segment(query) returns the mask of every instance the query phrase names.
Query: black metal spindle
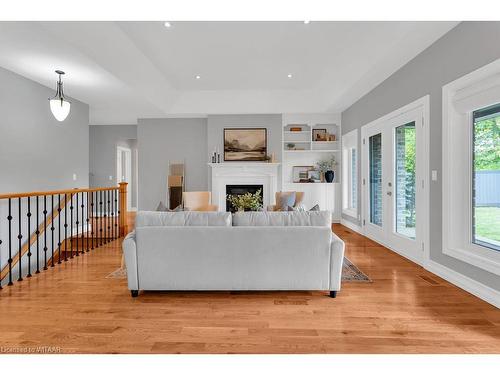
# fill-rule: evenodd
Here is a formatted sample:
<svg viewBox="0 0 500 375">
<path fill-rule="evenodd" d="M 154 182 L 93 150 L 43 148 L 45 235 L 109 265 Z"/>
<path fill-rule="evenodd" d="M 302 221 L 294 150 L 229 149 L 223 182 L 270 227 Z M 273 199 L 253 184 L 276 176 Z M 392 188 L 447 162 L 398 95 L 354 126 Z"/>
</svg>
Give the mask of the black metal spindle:
<svg viewBox="0 0 500 375">
<path fill-rule="evenodd" d="M 9 198 L 8 203 L 8 215 L 7 220 L 8 218 L 8 233 L 9 231 L 8 238 L 8 250 L 9 256 L 8 260 L 9 268 L 9 280 L 8 285 L 13 285 L 12 278 L 12 241 L 11 234 L 12 230 L 11 225 L 12 220 L 11 203 L 11 198 Z"/>
<path fill-rule="evenodd" d="M 68 248 L 67 239 L 67 226 L 68 228 L 67 220 L 67 216 L 68 200 L 67 195 L 65 192 L 65 197 L 64 222 L 64 260 L 66 263 L 67 259 L 67 252 Z"/>
<path fill-rule="evenodd" d="M 2 246 L 1 246 L 3 241 L 2 240 L 0 237 L 0 260 L 1 258 L 1 252 Z M 4 288 L 2 288 L 1 278 L 0 281 L 0 290 Z M 1 233 L 1 228 L 0 230 L 0 235 Z M 0 221 L 1 223 L 1 219 Z"/>
<path fill-rule="evenodd" d="M 43 247 L 44 254 L 44 270 L 47 270 L 47 249 L 48 251 L 47 242 L 47 211 L 47 198 L 45 194 L 44 197 L 44 208 L 43 212 L 44 216 L 44 249 Z"/>
<path fill-rule="evenodd" d="M 107 191 L 103 191 L 103 195 L 104 201 L 103 203 L 104 207 L 104 235 L 105 245 L 108 241 L 108 236 L 107 225 L 108 219 L 107 200 Z"/>
<path fill-rule="evenodd" d="M 40 254 L 39 239 L 40 231 L 39 216 L 40 218 L 39 211 L 39 196 L 36 196 L 36 239 L 37 247 L 36 266 L 37 264 L 36 270 L 36 274 L 40 273 Z"/>
<path fill-rule="evenodd" d="M 51 233 L 51 267 L 54 267 L 54 250 L 55 252 L 54 245 L 54 240 L 55 242 L 54 233 L 55 229 L 54 224 L 54 196 L 52 193 L 51 198 L 51 229 L 50 227 Z"/>
<path fill-rule="evenodd" d="M 73 203 L 73 194 L 71 194 L 70 203 L 70 257 L 72 260 L 73 256 L 73 208 L 74 210 Z"/>
<path fill-rule="evenodd" d="M 82 256 L 85 252 L 85 225 L 84 206 L 85 208 L 84 199 L 84 192 L 82 192 L 81 195 L 81 206 L 80 204 L 81 212 L 81 221 L 82 225 L 81 236 L 81 246 L 82 248 L 81 250 Z"/>
<path fill-rule="evenodd" d="M 114 225 L 115 215 L 114 208 L 115 210 L 114 197 L 114 190 L 111 190 L 111 216 L 112 214 L 111 226 L 112 238 L 115 239 L 115 229 Z"/>
<path fill-rule="evenodd" d="M 119 227 L 121 211 L 120 212 L 120 207 L 119 203 L 117 205 L 117 225 L 116 223 L 117 229 L 117 236 L 120 237 L 120 229 Z M 121 201 L 120 200 L 121 198 L 121 194 L 119 190 L 119 189 L 115 192 L 117 192 L 117 202 Z"/>
<path fill-rule="evenodd" d="M 89 240 L 89 223 L 90 219 L 89 198 L 89 194 L 88 190 L 86 194 L 87 206 L 86 227 L 86 250 L 88 253 L 90 249 Z"/>
<path fill-rule="evenodd" d="M 21 281 L 23 280 L 22 275 L 22 239 L 22 222 L 21 209 L 22 205 L 21 198 L 20 196 L 18 199 L 18 237 L 17 235 L 18 241 L 18 257 L 19 271 L 18 280 L 16 281 Z"/>
<path fill-rule="evenodd" d="M 79 195 L 80 194 L 76 193 L 76 256 L 79 256 L 79 209 L 78 211 L 79 205 Z"/>
<path fill-rule="evenodd" d="M 99 194 L 99 208 L 100 214 L 99 221 L 99 225 L 100 247 L 103 243 L 103 231 L 102 218 L 101 216 L 103 215 L 102 200 L 102 191 L 100 191 Z"/>
<path fill-rule="evenodd" d="M 58 248 L 58 264 L 61 264 L 61 244 L 62 246 L 61 237 L 61 210 L 62 212 L 61 203 L 61 196 L 62 195 L 58 194 L 58 210 L 57 208 L 58 214 L 58 244 L 57 242 Z"/>
<path fill-rule="evenodd" d="M 32 257 L 31 248 L 31 200 L 29 196 L 27 198 L 27 216 L 28 220 L 27 224 L 28 244 L 28 250 L 27 254 L 28 260 L 28 269 L 27 276 L 28 278 L 32 277 L 31 270 L 31 255 Z"/>
<path fill-rule="evenodd" d="M 91 223 L 91 248 L 93 251 L 94 247 L 94 233 L 95 221 L 94 202 L 94 193 L 92 190 L 91 195 L 90 211 L 92 220 Z"/>
</svg>

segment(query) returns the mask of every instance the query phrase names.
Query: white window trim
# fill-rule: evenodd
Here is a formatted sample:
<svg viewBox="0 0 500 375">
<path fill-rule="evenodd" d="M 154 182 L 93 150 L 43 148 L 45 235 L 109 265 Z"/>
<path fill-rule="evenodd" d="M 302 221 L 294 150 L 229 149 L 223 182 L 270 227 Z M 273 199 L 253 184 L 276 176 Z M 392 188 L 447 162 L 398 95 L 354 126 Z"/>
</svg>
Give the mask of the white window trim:
<svg viewBox="0 0 500 375">
<path fill-rule="evenodd" d="M 351 158 L 353 148 L 356 152 L 356 172 L 359 177 L 358 169 L 359 171 L 359 163 L 358 138 L 358 130 L 356 129 L 342 136 L 342 164 L 343 162 L 342 171 L 342 213 L 357 220 L 358 218 L 358 208 L 351 207 L 352 189 L 351 183 L 352 179 Z M 359 184 L 357 179 L 356 194 L 358 196 L 358 188 Z M 358 198 L 356 195 L 357 206 L 359 206 Z"/>
<path fill-rule="evenodd" d="M 450 256 L 500 276 L 500 252 L 472 243 L 472 149 L 472 112 L 500 102 L 500 59 L 443 86 L 443 176 L 443 216 L 443 253 Z"/>
</svg>

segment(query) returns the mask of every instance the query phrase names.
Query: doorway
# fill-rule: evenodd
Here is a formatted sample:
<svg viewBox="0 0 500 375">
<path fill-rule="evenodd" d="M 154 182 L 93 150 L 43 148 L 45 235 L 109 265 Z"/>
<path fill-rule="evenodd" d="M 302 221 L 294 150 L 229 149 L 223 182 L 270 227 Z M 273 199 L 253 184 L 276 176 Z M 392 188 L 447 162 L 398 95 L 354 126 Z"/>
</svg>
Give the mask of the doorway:
<svg viewBox="0 0 500 375">
<path fill-rule="evenodd" d="M 428 152 L 429 147 L 428 132 L 428 104 L 429 100 L 427 96 L 366 125 L 362 129 L 362 209 L 364 233 L 368 237 L 419 264 L 423 265 L 428 249 L 428 225 L 429 221 Z"/>
<path fill-rule="evenodd" d="M 132 186 L 132 149 L 121 146 L 117 146 L 117 153 L 116 162 L 117 174 L 116 172 L 117 179 L 117 183 L 123 182 L 127 182 L 129 190 L 127 196 L 127 209 L 130 211 L 132 208 L 132 194 L 131 190 Z"/>
</svg>

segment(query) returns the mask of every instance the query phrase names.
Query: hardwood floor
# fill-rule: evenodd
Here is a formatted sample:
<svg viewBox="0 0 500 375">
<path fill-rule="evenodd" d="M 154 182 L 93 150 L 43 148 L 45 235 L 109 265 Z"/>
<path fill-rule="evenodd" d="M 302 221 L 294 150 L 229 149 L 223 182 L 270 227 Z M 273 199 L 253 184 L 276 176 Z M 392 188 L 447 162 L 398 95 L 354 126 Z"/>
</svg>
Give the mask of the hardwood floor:
<svg viewBox="0 0 500 375">
<path fill-rule="evenodd" d="M 131 298 L 124 279 L 105 278 L 119 267 L 121 256 L 120 241 L 116 241 L 81 257 L 0 291 L 0 352 L 15 351 L 21 348 L 51 347 L 64 353 L 500 353 L 500 310 L 437 277 L 381 246 L 339 225 L 334 225 L 334 231 L 347 243 L 346 256 L 372 279 L 372 283 L 344 283 L 336 299 L 327 298 L 326 292 L 221 292 L 211 293 L 187 292 L 143 293 L 137 298 Z"/>
</svg>

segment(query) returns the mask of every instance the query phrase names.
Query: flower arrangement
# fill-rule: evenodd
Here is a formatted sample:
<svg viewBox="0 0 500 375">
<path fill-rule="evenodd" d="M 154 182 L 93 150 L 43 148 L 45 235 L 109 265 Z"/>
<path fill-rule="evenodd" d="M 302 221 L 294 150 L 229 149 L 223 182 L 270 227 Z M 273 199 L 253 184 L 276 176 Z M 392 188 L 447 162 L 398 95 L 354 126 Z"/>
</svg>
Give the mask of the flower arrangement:
<svg viewBox="0 0 500 375">
<path fill-rule="evenodd" d="M 332 154 L 331 158 L 317 162 L 317 169 L 322 173 L 324 173 L 328 171 L 332 171 L 337 164 L 334 154 L 333 156 Z"/>
<path fill-rule="evenodd" d="M 262 208 L 263 203 L 262 202 L 262 195 L 261 197 L 262 188 L 253 193 L 253 194 L 249 192 L 242 194 L 227 195 L 226 199 L 237 209 L 241 211 L 245 210 L 256 211 Z"/>
</svg>

